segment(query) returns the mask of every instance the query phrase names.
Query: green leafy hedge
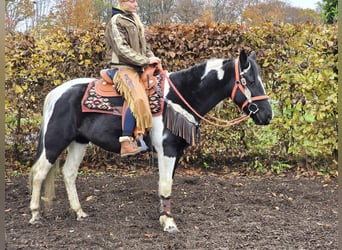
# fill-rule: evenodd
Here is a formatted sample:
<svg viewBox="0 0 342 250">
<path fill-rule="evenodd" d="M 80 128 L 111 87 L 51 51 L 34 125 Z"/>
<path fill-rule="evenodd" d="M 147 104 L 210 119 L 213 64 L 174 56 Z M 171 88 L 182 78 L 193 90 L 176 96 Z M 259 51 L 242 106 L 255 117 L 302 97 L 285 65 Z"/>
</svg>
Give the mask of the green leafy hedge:
<svg viewBox="0 0 342 250">
<path fill-rule="evenodd" d="M 259 127 L 249 121 L 228 129 L 217 128 L 203 123 L 201 129 L 201 144 L 187 150 L 184 160 L 225 160 L 230 157 L 256 156 L 265 158 L 302 159 L 332 159 L 337 149 L 337 26 L 320 26 L 308 24 L 296 25 L 277 25 L 266 23 L 260 27 L 248 27 L 236 24 L 196 23 L 191 26 L 179 24 L 162 25 L 149 28 L 147 37 L 156 55 L 162 59 L 163 67 L 169 71 L 175 71 L 183 69 L 207 59 L 217 57 L 236 57 L 241 48 L 257 51 L 257 56 L 266 90 L 271 97 L 275 115 L 273 122 L 268 127 Z M 103 25 L 86 31 L 65 33 L 44 31 L 34 34 L 15 33 L 6 35 L 6 104 L 5 108 L 6 118 L 6 161 L 12 163 L 20 159 L 21 164 L 30 164 L 34 157 L 41 112 L 44 98 L 48 91 L 67 80 L 78 77 L 98 77 L 101 69 L 106 67 Z M 238 117 L 237 110 L 230 100 L 226 100 L 220 110 L 213 111 L 212 114 L 228 120 Z M 107 156 L 107 153 L 100 153 L 96 150 L 96 157 Z M 95 150 L 90 150 L 90 154 L 95 154 Z M 94 159 L 93 155 L 86 159 Z"/>
</svg>

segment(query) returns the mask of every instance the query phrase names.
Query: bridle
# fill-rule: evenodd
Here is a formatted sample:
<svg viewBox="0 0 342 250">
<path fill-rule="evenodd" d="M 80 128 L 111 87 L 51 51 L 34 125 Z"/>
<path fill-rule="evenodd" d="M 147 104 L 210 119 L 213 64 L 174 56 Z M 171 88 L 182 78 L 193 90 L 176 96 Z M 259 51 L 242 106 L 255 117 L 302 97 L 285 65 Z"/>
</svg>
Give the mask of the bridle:
<svg viewBox="0 0 342 250">
<path fill-rule="evenodd" d="M 265 95 L 253 97 L 252 98 L 251 93 L 247 86 L 246 79 L 242 76 L 250 69 L 251 65 L 249 62 L 249 67 L 240 73 L 239 64 L 239 60 L 238 57 L 235 61 L 235 84 L 232 91 L 231 95 L 231 99 L 234 101 L 236 94 L 237 88 L 241 91 L 246 98 L 245 102 L 243 103 L 241 107 L 238 107 L 239 111 L 243 110 L 247 104 L 250 113 L 229 121 L 217 118 L 211 116 L 211 118 L 217 122 L 225 123 L 222 124 L 215 123 L 207 119 L 198 113 L 185 99 L 175 86 L 167 74 L 162 68 L 161 64 L 157 65 L 159 71 L 168 81 L 170 85 L 177 95 L 182 101 L 197 117 L 206 122 L 212 125 L 220 127 L 229 127 L 236 124 L 241 122 L 249 118 L 252 114 L 256 114 L 259 110 L 258 106 L 252 101 L 260 100 L 269 99 L 269 96 Z M 240 78 L 241 75 L 241 80 Z"/>
<path fill-rule="evenodd" d="M 239 59 L 235 59 L 235 84 L 231 93 L 231 99 L 234 101 L 236 95 L 237 89 L 239 89 L 246 99 L 239 109 L 240 111 L 242 110 L 248 105 L 249 116 L 253 114 L 256 114 L 259 110 L 258 106 L 252 101 L 255 101 L 269 99 L 269 95 L 264 95 L 252 97 L 251 95 L 251 91 L 248 89 L 246 79 L 244 78 L 244 74 L 246 74 L 249 70 L 251 66 L 251 63 L 249 63 L 249 67 L 244 70 L 240 72 L 239 65 Z"/>
</svg>

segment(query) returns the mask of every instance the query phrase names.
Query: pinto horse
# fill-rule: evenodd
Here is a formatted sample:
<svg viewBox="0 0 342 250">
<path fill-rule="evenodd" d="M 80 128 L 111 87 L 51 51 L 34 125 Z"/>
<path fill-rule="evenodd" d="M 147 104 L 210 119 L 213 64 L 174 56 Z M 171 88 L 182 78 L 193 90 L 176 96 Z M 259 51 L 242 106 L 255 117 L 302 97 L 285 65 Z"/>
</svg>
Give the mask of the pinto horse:
<svg viewBox="0 0 342 250">
<path fill-rule="evenodd" d="M 166 124 L 176 124 L 179 119 L 183 119 L 194 126 L 198 126 L 204 115 L 223 100 L 230 97 L 236 105 L 258 125 L 265 125 L 269 124 L 273 116 L 272 110 L 261 80 L 255 52 L 249 56 L 242 50 L 237 59 L 211 59 L 183 70 L 168 74 L 165 80 L 164 93 L 164 112 L 160 115 L 153 117 L 153 128 L 149 135 L 152 144 L 157 153 L 159 174 L 159 196 L 161 201 L 160 216 L 160 222 L 164 231 L 171 232 L 179 231 L 171 214 L 171 198 L 173 179 L 176 166 L 185 148 L 191 145 L 190 141 L 173 132 Z M 81 78 L 66 82 L 52 90 L 46 97 L 43 110 L 43 116 L 39 139 L 37 159 L 33 165 L 30 173 L 31 195 L 30 208 L 32 215 L 29 223 L 33 224 L 39 222 L 40 216 L 39 212 L 42 184 L 48 185 L 52 171 L 60 154 L 66 149 L 68 154 L 62 170 L 67 193 L 71 208 L 76 214 L 77 220 L 81 220 L 88 216 L 83 210 L 79 201 L 75 183 L 79 167 L 89 142 L 99 146 L 108 151 L 119 153 L 120 147 L 119 138 L 122 132 L 121 125 L 121 116 L 117 116 L 98 113 L 84 113 L 81 109 L 81 100 L 86 90 L 88 83 L 95 79 L 89 78 Z M 175 116 L 166 115 L 166 110 L 172 106 Z M 46 193 L 43 200 L 51 202 L 52 198 Z"/>
</svg>

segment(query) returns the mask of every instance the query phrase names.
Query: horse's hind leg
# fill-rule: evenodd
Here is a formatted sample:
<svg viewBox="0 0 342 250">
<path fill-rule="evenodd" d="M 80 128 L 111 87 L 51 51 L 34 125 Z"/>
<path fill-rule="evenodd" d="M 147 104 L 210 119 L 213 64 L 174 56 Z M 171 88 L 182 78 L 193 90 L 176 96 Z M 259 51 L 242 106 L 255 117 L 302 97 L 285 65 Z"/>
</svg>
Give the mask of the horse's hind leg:
<svg viewBox="0 0 342 250">
<path fill-rule="evenodd" d="M 38 221 L 40 216 L 39 213 L 40 200 L 41 192 L 42 185 L 51 168 L 54 164 L 49 163 L 45 156 L 45 151 L 43 151 L 39 158 L 36 162 L 32 167 L 30 174 L 31 199 L 30 204 L 30 208 L 32 216 L 29 222 L 29 223 L 34 224 Z"/>
<path fill-rule="evenodd" d="M 76 180 L 78 172 L 79 166 L 84 156 L 87 144 L 81 144 L 76 142 L 72 142 L 69 146 L 66 161 L 63 167 L 63 172 L 64 180 L 68 197 L 70 204 L 71 209 L 76 213 L 77 220 L 81 220 L 88 216 L 82 209 L 79 200 L 76 187 Z"/>
</svg>

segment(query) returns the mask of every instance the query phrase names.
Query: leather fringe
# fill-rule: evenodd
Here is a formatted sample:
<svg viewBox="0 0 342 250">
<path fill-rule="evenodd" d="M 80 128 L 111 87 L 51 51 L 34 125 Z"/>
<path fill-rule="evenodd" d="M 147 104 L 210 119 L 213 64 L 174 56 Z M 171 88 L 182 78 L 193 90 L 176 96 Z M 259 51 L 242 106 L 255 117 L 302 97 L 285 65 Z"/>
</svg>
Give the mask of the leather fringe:
<svg viewBox="0 0 342 250">
<path fill-rule="evenodd" d="M 139 130 L 144 134 L 147 129 L 147 131 L 151 130 L 152 126 L 152 116 L 147 96 L 144 87 L 140 81 L 139 76 L 134 70 L 130 69 L 120 69 L 116 75 L 115 75 L 113 80 L 116 86 L 117 91 L 122 95 L 127 102 L 136 120 L 136 125 Z"/>
<path fill-rule="evenodd" d="M 193 122 L 188 120 L 186 116 L 174 109 L 173 105 L 166 105 L 166 107 L 164 119 L 164 123 L 169 130 L 170 130 L 172 134 L 176 135 L 186 140 L 186 142 L 190 144 L 191 145 L 195 145 L 195 140 L 197 132 L 198 126 Z"/>
</svg>

